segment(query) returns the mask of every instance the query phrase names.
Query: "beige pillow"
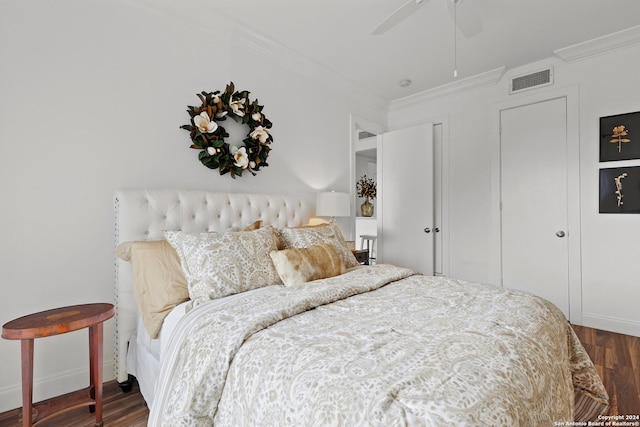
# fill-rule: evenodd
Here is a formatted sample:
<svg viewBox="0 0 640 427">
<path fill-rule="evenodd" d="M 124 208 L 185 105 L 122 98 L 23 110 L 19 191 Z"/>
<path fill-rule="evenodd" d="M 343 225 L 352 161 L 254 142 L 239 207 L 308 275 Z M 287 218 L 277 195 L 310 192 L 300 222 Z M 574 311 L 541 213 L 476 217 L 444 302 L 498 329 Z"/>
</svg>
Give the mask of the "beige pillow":
<svg viewBox="0 0 640 427">
<path fill-rule="evenodd" d="M 359 265 L 355 257 L 349 248 L 337 224 L 332 223 L 323 225 L 309 227 L 276 229 L 276 234 L 279 241 L 279 249 L 286 249 L 303 248 L 324 243 L 328 243 L 332 245 L 338 255 L 342 260 L 345 266 L 349 268 Z"/>
<path fill-rule="evenodd" d="M 179 258 L 176 252 L 166 240 L 158 240 L 154 241 L 145 241 L 125 242 L 116 248 L 116 255 L 122 259 L 131 262 L 133 271 L 133 292 L 144 326 L 151 338 L 157 338 L 164 319 L 175 306 L 189 299 L 187 281 L 183 272 Z"/>
<path fill-rule="evenodd" d="M 270 252 L 277 249 L 276 242 L 272 227 L 266 227 L 253 231 L 230 232 L 222 233 L 192 233 L 176 231 L 164 231 L 165 238 L 177 252 L 187 279 L 189 295 L 194 306 L 210 300 L 274 284 L 282 284 L 269 255 Z"/>
<path fill-rule="evenodd" d="M 132 263 L 133 273 L 133 285 L 134 297 L 144 325 L 149 335 L 153 339 L 157 338 L 164 319 L 175 306 L 189 299 L 187 280 L 184 274 L 179 257 L 174 248 L 165 240 L 156 240 L 154 241 L 132 241 L 121 243 L 115 250 L 115 256 Z M 258 220 L 244 228 L 245 231 L 259 229 L 262 224 L 262 220 Z"/>
<path fill-rule="evenodd" d="M 331 244 L 326 243 L 309 247 L 297 249 L 288 249 L 277 251 L 272 251 L 270 254 L 278 274 L 285 286 L 291 286 L 319 279 L 327 278 L 342 274 L 346 271 L 346 267 Z"/>
<path fill-rule="evenodd" d="M 249 225 L 244 228 L 243 231 L 251 231 L 256 230 L 262 227 L 262 221 L 260 220 L 258 220 Z"/>
</svg>

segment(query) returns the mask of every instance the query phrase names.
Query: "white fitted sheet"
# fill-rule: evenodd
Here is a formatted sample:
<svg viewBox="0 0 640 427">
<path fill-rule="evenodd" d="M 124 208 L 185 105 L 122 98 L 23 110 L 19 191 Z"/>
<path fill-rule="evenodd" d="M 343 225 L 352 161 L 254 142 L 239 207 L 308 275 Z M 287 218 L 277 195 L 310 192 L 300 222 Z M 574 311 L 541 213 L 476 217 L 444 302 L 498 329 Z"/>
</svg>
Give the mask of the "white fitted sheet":
<svg viewBox="0 0 640 427">
<path fill-rule="evenodd" d="M 157 339 L 152 339 L 148 334 L 142 322 L 140 315 L 138 313 L 137 328 L 135 333 L 130 343 L 130 347 L 127 357 L 127 365 L 132 368 L 130 371 L 137 378 L 141 392 L 149 408 L 151 408 L 155 397 L 155 389 L 160 370 L 162 358 L 166 351 L 166 346 L 172 334 L 179 322 L 186 313 L 187 301 L 175 307 L 166 317 Z"/>
</svg>

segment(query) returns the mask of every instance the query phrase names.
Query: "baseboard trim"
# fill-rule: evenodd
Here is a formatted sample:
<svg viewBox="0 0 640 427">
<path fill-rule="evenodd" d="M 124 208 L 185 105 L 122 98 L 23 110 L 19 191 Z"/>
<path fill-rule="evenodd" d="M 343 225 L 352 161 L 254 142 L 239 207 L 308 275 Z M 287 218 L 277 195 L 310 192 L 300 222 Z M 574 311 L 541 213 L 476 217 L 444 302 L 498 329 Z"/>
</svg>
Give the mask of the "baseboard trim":
<svg viewBox="0 0 640 427">
<path fill-rule="evenodd" d="M 85 367 L 66 371 L 58 374 L 46 377 L 34 379 L 33 401 L 38 402 L 73 391 L 83 389 L 89 385 L 89 366 Z M 0 388 L 0 412 L 4 412 L 22 407 L 22 390 L 21 383 Z M 112 359 L 103 363 L 103 382 L 107 382 L 114 379 L 114 360 Z"/>
<path fill-rule="evenodd" d="M 583 313 L 582 318 L 582 325 L 587 327 L 605 330 L 622 334 L 640 337 L 640 322 L 625 319 L 599 315 L 592 313 Z"/>
</svg>

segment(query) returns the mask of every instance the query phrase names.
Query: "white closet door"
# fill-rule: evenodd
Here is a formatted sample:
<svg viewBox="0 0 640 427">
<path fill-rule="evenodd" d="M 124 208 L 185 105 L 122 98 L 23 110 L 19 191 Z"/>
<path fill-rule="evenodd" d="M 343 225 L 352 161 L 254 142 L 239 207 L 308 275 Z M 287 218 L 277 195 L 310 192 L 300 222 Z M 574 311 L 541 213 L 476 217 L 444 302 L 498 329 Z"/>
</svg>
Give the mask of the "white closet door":
<svg viewBox="0 0 640 427">
<path fill-rule="evenodd" d="M 442 275 L 445 273 L 444 262 L 444 243 L 443 239 L 445 219 L 443 213 L 444 204 L 443 171 L 443 126 L 440 122 L 433 125 L 433 149 L 434 157 L 433 164 L 434 172 L 433 193 L 434 231 L 434 275 Z"/>
<path fill-rule="evenodd" d="M 569 315 L 568 223 L 567 156 L 567 116 L 566 97 L 550 100 L 504 110 L 500 112 L 501 134 L 501 185 L 502 207 L 502 277 L 504 286 L 536 294 L 556 304 L 565 314 Z"/>
<path fill-rule="evenodd" d="M 433 125 L 430 123 L 385 133 L 382 137 L 381 153 L 378 157 L 379 172 L 378 177 L 379 193 L 378 263 L 388 263 L 409 268 L 427 275 L 434 275 L 434 255 L 433 160 Z"/>
</svg>

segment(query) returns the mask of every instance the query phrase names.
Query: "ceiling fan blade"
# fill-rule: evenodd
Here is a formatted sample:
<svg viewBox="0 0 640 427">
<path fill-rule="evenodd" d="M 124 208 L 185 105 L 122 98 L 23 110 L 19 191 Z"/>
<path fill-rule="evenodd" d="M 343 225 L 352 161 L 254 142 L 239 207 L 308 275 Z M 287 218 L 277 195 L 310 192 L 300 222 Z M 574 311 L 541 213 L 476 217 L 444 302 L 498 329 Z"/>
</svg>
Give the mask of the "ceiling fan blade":
<svg viewBox="0 0 640 427">
<path fill-rule="evenodd" d="M 458 8 L 455 12 L 456 16 L 456 23 L 458 28 L 466 38 L 470 38 L 482 32 L 483 28 L 482 22 L 477 4 L 477 0 L 447 0 L 450 15 L 452 20 L 454 19 L 454 8 Z"/>
<path fill-rule="evenodd" d="M 380 35 L 384 33 L 389 30 L 412 14 L 421 6 L 429 0 L 409 0 L 394 12 L 386 19 L 372 31 L 372 35 Z"/>
</svg>

